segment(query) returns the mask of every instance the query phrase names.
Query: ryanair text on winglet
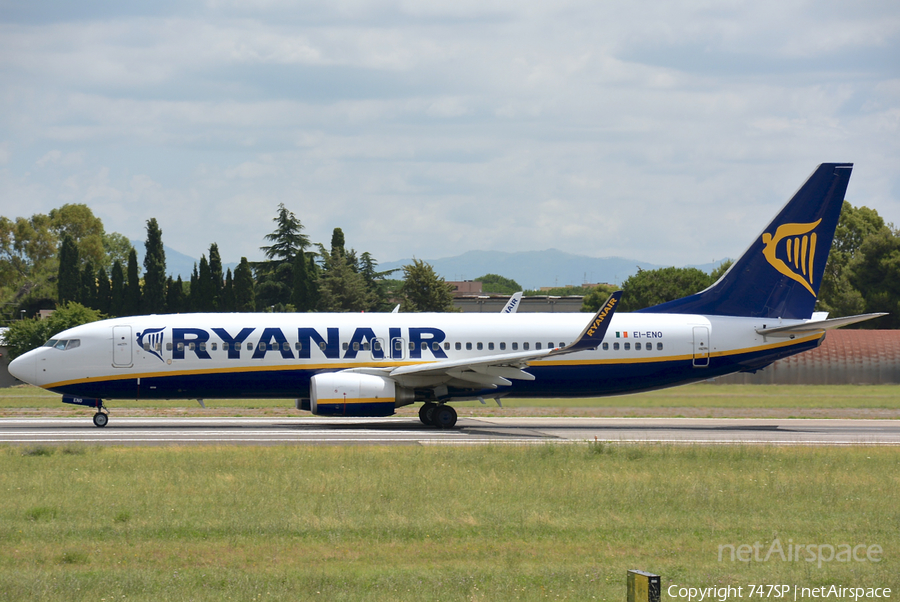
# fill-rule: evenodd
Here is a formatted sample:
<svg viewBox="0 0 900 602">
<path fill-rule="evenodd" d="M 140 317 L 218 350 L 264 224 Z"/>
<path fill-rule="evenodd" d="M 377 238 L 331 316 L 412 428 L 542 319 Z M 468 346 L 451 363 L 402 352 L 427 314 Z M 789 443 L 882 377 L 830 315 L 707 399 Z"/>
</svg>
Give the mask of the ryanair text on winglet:
<svg viewBox="0 0 900 602">
<path fill-rule="evenodd" d="M 603 322 L 606 318 L 608 314 L 612 309 L 617 302 L 616 298 L 610 298 L 607 304 L 602 311 L 598 315 L 587 331 L 587 336 L 593 336 L 597 329 Z"/>
</svg>

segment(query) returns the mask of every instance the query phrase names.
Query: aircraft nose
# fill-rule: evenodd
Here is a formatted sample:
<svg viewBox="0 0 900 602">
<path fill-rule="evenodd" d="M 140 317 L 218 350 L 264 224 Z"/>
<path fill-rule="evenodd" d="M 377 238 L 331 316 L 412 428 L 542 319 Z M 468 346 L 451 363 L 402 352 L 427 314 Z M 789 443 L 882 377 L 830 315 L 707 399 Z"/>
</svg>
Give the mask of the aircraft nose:
<svg viewBox="0 0 900 602">
<path fill-rule="evenodd" d="M 37 361 L 34 353 L 29 352 L 15 359 L 9 364 L 8 369 L 9 373 L 16 378 L 24 382 L 31 384 L 36 384 L 36 371 Z"/>
</svg>

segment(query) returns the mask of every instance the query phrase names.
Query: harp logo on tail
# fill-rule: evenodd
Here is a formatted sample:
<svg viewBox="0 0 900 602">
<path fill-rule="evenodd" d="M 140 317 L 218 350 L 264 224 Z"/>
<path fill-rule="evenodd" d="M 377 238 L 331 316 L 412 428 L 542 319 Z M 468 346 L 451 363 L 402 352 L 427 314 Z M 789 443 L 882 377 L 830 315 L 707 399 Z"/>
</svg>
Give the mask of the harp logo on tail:
<svg viewBox="0 0 900 602">
<path fill-rule="evenodd" d="M 762 241 L 764 245 L 763 254 L 770 265 L 780 273 L 800 283 L 815 297 L 816 293 L 813 288 L 813 276 L 817 239 L 815 229 L 822 220 L 820 219 L 815 222 L 804 224 L 782 224 L 776 230 L 774 235 L 765 232 L 762 236 Z"/>
</svg>

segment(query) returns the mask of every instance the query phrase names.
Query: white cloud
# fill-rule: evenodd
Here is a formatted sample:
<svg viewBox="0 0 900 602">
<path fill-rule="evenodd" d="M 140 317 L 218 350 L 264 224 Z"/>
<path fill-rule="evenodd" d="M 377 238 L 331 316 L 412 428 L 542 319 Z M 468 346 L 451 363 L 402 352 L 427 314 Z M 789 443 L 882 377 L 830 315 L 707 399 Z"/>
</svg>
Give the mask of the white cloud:
<svg viewBox="0 0 900 602">
<path fill-rule="evenodd" d="M 556 247 L 567 251 L 632 257 L 653 262 L 694 263 L 739 253 L 819 161 L 856 160 L 851 189 L 854 201 L 876 207 L 888 220 L 900 223 L 900 137 L 900 85 L 895 64 L 900 47 L 900 6 L 862 2 L 850 12 L 837 3 L 684 1 L 654 5 L 596 3 L 344 1 L 324 5 L 262 0 L 155 6 L 143 17 L 132 7 L 114 14 L 0 23 L 0 52 L 7 70 L 0 91 L 0 214 L 11 215 L 27 195 L 29 205 L 44 211 L 63 202 L 87 202 L 111 229 L 141 239 L 147 218 L 159 219 L 167 245 L 197 256 L 217 241 L 226 259 L 255 258 L 281 201 L 304 221 L 313 240 L 328 241 L 332 227 L 343 227 L 350 245 L 381 259 L 449 256 L 473 248 L 520 250 Z"/>
</svg>

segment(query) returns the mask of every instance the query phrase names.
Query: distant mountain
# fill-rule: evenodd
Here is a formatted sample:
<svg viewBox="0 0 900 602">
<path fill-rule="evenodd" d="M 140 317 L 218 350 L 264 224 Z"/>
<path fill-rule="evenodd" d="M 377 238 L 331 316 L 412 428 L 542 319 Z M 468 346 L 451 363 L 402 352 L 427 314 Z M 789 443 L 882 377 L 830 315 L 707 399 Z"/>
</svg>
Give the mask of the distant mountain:
<svg viewBox="0 0 900 602">
<path fill-rule="evenodd" d="M 184 281 L 189 281 L 195 264 L 199 265 L 199 260 L 179 252 L 165 245 L 164 250 L 166 257 L 166 273 L 176 279 L 180 275 Z M 138 262 L 141 271 L 143 271 L 143 258 L 145 250 L 145 245 L 144 241 L 136 241 L 132 240 L 131 242 L 137 252 Z M 223 274 L 229 267 L 234 273 L 237 263 L 223 264 Z"/>
<path fill-rule="evenodd" d="M 458 256 L 424 261 L 432 265 L 437 273 L 447 280 L 473 280 L 485 274 L 492 273 L 516 280 L 524 289 L 534 289 L 542 287 L 562 287 L 568 285 L 580 285 L 584 283 L 604 283 L 619 284 L 640 269 L 656 269 L 664 266 L 637 260 L 618 257 L 599 258 L 573 254 L 554 249 L 510 253 L 497 251 L 469 251 Z M 411 258 L 397 261 L 380 263 L 377 269 L 384 270 L 399 268 L 412 262 Z M 722 262 L 692 266 L 709 273 Z M 402 273 L 395 273 L 393 277 L 402 277 Z"/>
<path fill-rule="evenodd" d="M 568 253 L 553 248 L 541 251 L 510 252 L 492 251 L 469 251 L 457 256 L 426 261 L 446 280 L 473 280 L 485 274 L 492 273 L 516 280 L 525 289 L 573 285 L 578 286 L 586 282 L 619 284 L 640 269 L 656 269 L 664 266 L 627 258 L 615 257 L 598 258 Z M 199 260 L 165 246 L 167 274 L 176 278 L 180 275 L 184 281 L 190 280 L 194 265 L 199 264 Z M 382 271 L 396 268 L 411 263 L 411 258 L 396 261 L 380 263 L 377 270 Z M 143 241 L 131 241 L 137 252 L 139 264 L 143 270 L 143 254 L 145 246 Z M 691 266 L 709 273 L 722 262 Z M 229 268 L 234 272 L 237 263 L 223 264 L 223 271 Z M 393 278 L 402 278 L 402 272 L 394 272 Z"/>
</svg>

